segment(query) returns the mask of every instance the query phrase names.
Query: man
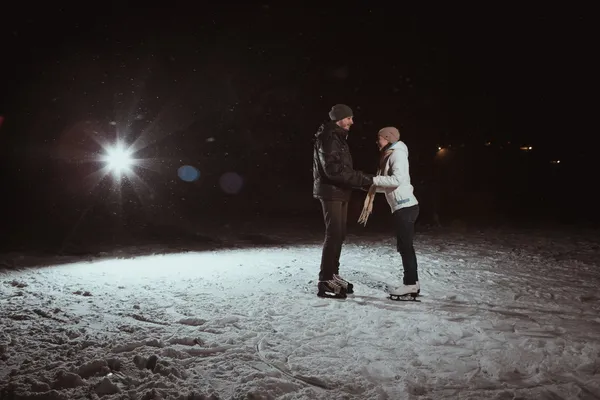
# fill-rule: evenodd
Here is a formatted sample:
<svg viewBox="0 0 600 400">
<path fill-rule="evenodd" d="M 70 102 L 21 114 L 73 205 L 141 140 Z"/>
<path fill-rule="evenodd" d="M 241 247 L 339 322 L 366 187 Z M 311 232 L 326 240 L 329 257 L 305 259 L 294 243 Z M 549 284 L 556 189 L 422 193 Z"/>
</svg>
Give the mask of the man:
<svg viewBox="0 0 600 400">
<path fill-rule="evenodd" d="M 325 226 L 325 237 L 322 254 L 317 295 L 323 297 L 345 298 L 347 293 L 353 293 L 353 285 L 339 276 L 339 261 L 346 232 L 348 205 L 353 188 L 362 188 L 371 186 L 373 182 L 373 176 L 353 169 L 353 162 L 346 139 L 350 128 L 353 124 L 353 112 L 346 104 L 336 104 L 329 113 L 330 121 L 321 125 L 315 136 L 313 158 L 313 175 L 314 179 L 313 196 L 321 201 Z"/>
<path fill-rule="evenodd" d="M 392 299 L 399 299 L 404 296 L 415 297 L 420 293 L 420 286 L 418 281 L 417 262 L 416 255 L 413 244 L 415 223 L 419 214 L 419 204 L 413 192 L 409 173 L 408 148 L 400 139 L 400 133 L 396 127 L 385 127 L 378 132 L 377 143 L 381 153 L 380 160 L 380 167 L 377 175 L 373 179 L 373 184 L 367 196 L 359 222 L 366 224 L 368 217 L 371 212 L 373 200 L 376 192 L 384 192 L 392 212 L 397 241 L 397 250 L 401 255 L 404 272 L 403 285 L 393 289 L 389 293 Z"/>
</svg>

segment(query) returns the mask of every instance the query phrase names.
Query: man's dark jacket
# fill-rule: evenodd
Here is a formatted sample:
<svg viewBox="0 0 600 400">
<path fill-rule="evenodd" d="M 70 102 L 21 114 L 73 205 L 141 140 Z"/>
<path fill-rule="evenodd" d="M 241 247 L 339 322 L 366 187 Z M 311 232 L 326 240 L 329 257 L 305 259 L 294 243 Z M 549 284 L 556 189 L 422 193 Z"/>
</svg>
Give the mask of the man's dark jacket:
<svg viewBox="0 0 600 400">
<path fill-rule="evenodd" d="M 372 176 L 353 169 L 353 163 L 351 155 L 346 139 L 348 132 L 333 122 L 329 122 L 320 126 L 315 136 L 313 159 L 313 196 L 317 199 L 343 201 L 349 201 L 353 188 L 364 188 L 370 186 L 373 181 Z"/>
</svg>

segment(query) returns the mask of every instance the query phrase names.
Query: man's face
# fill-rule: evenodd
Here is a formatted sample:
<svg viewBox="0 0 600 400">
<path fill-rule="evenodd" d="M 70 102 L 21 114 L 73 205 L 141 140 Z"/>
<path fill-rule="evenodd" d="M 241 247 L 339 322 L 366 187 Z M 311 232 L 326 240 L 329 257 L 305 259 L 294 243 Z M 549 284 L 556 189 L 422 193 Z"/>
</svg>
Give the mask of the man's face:
<svg viewBox="0 0 600 400">
<path fill-rule="evenodd" d="M 351 126 L 353 125 L 353 117 L 351 116 L 349 117 L 348 117 L 336 122 L 336 124 L 346 131 L 349 131 Z"/>
</svg>

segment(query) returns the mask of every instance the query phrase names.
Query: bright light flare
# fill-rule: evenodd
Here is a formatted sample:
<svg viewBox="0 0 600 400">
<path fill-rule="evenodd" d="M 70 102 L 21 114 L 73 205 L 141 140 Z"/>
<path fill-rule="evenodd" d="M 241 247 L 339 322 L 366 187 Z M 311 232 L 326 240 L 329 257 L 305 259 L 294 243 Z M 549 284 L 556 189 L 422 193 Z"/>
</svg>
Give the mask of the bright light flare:
<svg viewBox="0 0 600 400">
<path fill-rule="evenodd" d="M 132 167 L 136 164 L 136 160 L 132 158 L 133 153 L 130 149 L 126 149 L 121 144 L 117 144 L 114 146 L 105 148 L 105 153 L 102 159 L 106 164 L 106 169 L 114 174 L 119 176 L 124 173 L 128 175 L 132 173 Z"/>
<path fill-rule="evenodd" d="M 113 171 L 120 171 L 130 169 L 133 163 L 133 161 L 129 152 L 120 147 L 115 147 L 107 151 L 107 157 L 108 167 Z"/>
</svg>

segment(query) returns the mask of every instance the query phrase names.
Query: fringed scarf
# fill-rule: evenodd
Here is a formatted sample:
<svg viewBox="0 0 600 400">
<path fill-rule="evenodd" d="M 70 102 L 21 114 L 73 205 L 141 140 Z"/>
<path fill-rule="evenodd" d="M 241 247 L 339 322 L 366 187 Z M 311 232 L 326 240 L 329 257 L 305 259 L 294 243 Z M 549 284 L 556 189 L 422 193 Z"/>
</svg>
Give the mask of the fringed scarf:
<svg viewBox="0 0 600 400">
<path fill-rule="evenodd" d="M 358 223 L 366 226 L 368 218 L 372 212 L 373 204 L 376 193 L 376 185 L 372 184 L 369 190 L 364 201 L 363 208 L 362 212 L 359 218 Z M 378 176 L 383 174 L 387 161 L 393 151 L 394 150 L 390 148 L 391 144 L 382 149 L 379 162 L 379 168 L 377 172 Z"/>
</svg>

